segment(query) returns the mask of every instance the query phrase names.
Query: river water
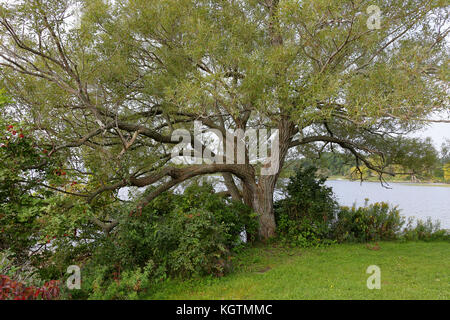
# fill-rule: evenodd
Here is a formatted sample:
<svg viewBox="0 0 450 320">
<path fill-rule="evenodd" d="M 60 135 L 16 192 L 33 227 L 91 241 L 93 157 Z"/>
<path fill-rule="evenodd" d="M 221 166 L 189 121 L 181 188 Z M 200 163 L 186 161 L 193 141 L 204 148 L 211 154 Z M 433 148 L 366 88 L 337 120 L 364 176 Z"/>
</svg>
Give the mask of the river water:
<svg viewBox="0 0 450 320">
<path fill-rule="evenodd" d="M 429 216 L 433 221 L 440 220 L 442 229 L 450 229 L 450 187 L 434 185 L 417 185 L 405 183 L 389 183 L 389 189 L 384 188 L 379 182 L 365 182 L 340 180 L 331 180 L 326 182 L 326 185 L 332 187 L 339 204 L 346 206 L 352 206 L 355 202 L 357 206 L 363 206 L 366 198 L 369 199 L 369 203 L 380 202 L 387 202 L 392 205 L 396 205 L 401 210 L 401 214 L 406 217 L 414 217 L 419 219 L 426 220 Z"/>
<path fill-rule="evenodd" d="M 365 182 L 341 180 L 328 180 L 325 185 L 332 187 L 336 198 L 341 206 L 352 206 L 355 202 L 357 206 L 364 206 L 365 199 L 369 199 L 369 203 L 382 202 L 386 202 L 394 206 L 398 206 L 403 216 L 426 220 L 429 216 L 434 221 L 439 220 L 443 229 L 450 229 L 450 187 L 433 185 L 417 185 L 405 183 L 389 183 L 390 189 L 386 189 L 378 182 Z M 221 191 L 225 190 L 224 184 L 220 182 L 220 178 L 216 176 L 206 177 L 204 179 L 214 184 L 217 191 Z M 128 200 L 128 188 L 122 188 L 120 194 L 122 199 Z M 276 190 L 275 195 L 275 200 L 282 198 L 286 195 L 280 190 Z M 182 185 L 175 188 L 176 192 L 181 192 L 185 189 Z"/>
</svg>

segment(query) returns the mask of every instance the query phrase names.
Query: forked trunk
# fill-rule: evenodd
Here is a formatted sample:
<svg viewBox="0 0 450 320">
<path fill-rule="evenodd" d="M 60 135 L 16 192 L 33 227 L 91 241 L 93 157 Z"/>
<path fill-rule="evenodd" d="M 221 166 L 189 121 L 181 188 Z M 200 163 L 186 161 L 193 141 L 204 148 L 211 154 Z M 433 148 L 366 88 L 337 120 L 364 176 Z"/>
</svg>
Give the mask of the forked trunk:
<svg viewBox="0 0 450 320">
<path fill-rule="evenodd" d="M 259 239 L 263 241 L 275 236 L 276 232 L 276 225 L 274 211 L 274 196 L 275 186 L 289 149 L 292 137 L 295 133 L 295 127 L 291 121 L 286 118 L 281 121 L 278 128 L 279 130 L 279 142 L 278 146 L 272 144 L 271 152 L 272 160 L 276 157 L 278 158 L 278 165 L 276 171 L 271 175 L 261 175 L 257 181 L 253 181 L 250 183 L 244 183 L 243 194 L 244 203 L 251 206 L 258 215 L 259 225 L 259 231 L 258 233 Z M 273 165 L 272 161 L 269 166 Z"/>
</svg>

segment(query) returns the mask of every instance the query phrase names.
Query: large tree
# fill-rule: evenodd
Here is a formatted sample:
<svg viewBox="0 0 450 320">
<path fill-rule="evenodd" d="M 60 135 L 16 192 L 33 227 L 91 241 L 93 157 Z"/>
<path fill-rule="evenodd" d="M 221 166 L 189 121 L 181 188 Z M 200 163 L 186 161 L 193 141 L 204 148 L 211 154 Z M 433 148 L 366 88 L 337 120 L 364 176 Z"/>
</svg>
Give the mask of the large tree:
<svg viewBox="0 0 450 320">
<path fill-rule="evenodd" d="M 251 206 L 259 214 L 260 238 L 265 239 L 274 235 L 273 195 L 276 183 L 286 158 L 300 154 L 305 146 L 346 150 L 360 163 L 382 174 L 387 173 L 389 141 L 420 127 L 431 112 L 449 111 L 448 98 L 448 5 L 447 1 L 395 0 L 364 1 L 360 0 L 123 0 L 114 1 L 99 0 L 80 1 L 26 0 L 3 6 L 0 10 L 0 79 L 16 103 L 3 111 L 32 126 L 41 147 L 48 149 L 50 158 L 57 154 L 65 160 L 64 169 L 83 183 L 78 196 L 90 203 L 105 192 L 113 192 L 125 187 L 149 187 L 138 208 L 146 205 L 161 193 L 184 181 L 200 175 L 221 174 L 230 196 Z M 187 129 L 194 137 L 194 121 L 201 121 L 203 130 L 211 129 L 224 134 L 239 129 L 279 129 L 279 149 L 270 151 L 278 156 L 280 167 L 273 175 L 261 175 L 261 165 L 249 162 L 248 148 L 244 149 L 246 163 L 200 163 L 180 165 L 171 162 L 172 148 L 180 142 L 171 136 L 178 129 Z M 100 214 L 92 220 L 107 232 L 118 223 Z M 381 18 L 377 24 L 377 7 Z M 45 166 L 46 160 L 34 167 Z"/>
</svg>

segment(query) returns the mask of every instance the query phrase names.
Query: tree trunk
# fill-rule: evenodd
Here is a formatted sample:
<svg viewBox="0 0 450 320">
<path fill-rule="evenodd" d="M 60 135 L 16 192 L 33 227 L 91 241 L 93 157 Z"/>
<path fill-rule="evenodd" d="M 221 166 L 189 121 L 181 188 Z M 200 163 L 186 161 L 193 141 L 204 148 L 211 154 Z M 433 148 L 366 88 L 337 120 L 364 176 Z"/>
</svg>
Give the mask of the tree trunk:
<svg viewBox="0 0 450 320">
<path fill-rule="evenodd" d="M 275 236 L 276 226 L 274 212 L 273 207 L 274 185 L 272 182 L 273 179 L 262 179 L 259 184 L 254 195 L 253 206 L 254 210 L 259 214 L 258 218 L 259 222 L 259 238 L 263 241 Z"/>
<path fill-rule="evenodd" d="M 260 240 L 264 241 L 276 235 L 276 225 L 274 211 L 274 194 L 276 183 L 278 179 L 291 143 L 292 137 L 295 133 L 295 125 L 285 117 L 280 123 L 278 127 L 279 131 L 279 145 L 277 150 L 271 149 L 271 153 L 275 153 L 278 157 L 279 163 L 278 169 L 276 173 L 272 175 L 261 175 L 257 181 L 255 179 L 251 181 L 243 182 L 243 202 L 251 207 L 258 215 L 259 229 L 258 235 Z"/>
<path fill-rule="evenodd" d="M 242 197 L 234 181 L 233 177 L 231 173 L 222 173 L 223 178 L 228 191 L 229 191 L 231 196 L 234 201 L 241 201 Z"/>
</svg>

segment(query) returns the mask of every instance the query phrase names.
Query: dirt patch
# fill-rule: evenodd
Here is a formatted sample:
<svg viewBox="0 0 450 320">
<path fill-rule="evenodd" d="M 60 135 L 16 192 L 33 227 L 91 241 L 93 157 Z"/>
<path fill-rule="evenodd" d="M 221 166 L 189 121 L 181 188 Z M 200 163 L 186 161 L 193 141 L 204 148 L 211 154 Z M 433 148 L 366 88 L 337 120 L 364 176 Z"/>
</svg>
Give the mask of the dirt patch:
<svg viewBox="0 0 450 320">
<path fill-rule="evenodd" d="M 260 270 L 256 271 L 256 273 L 261 274 L 263 274 L 271 270 L 272 268 L 268 266 Z"/>
</svg>

